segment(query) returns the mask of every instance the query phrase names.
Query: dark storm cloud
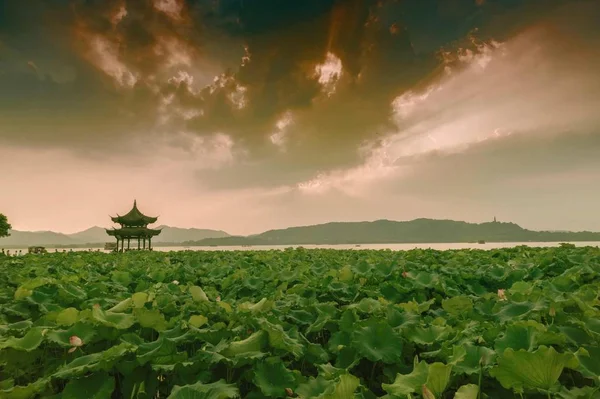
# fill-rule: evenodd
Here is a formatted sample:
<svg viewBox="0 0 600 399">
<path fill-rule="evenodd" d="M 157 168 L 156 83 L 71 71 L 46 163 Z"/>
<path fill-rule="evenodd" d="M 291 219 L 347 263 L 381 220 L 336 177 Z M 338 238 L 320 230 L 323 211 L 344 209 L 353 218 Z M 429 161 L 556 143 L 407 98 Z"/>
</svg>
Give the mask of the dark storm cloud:
<svg viewBox="0 0 600 399">
<path fill-rule="evenodd" d="M 372 140 L 390 130 L 390 103 L 394 97 L 440 72 L 439 48 L 454 46 L 476 27 L 485 36 L 502 38 L 563 1 L 519 0 L 486 1 L 460 0 L 377 1 L 365 0 L 305 0 L 287 1 L 263 0 L 181 1 L 177 0 L 39 1 L 1 3 L 0 19 L 0 140 L 27 145 L 90 146 L 102 143 L 102 149 L 120 145 L 130 137 L 183 130 L 203 137 L 221 132 L 232 137 L 236 145 L 246 149 L 252 161 L 241 180 L 224 170 L 220 184 L 248 184 L 265 184 L 293 180 L 322 170 L 350 166 L 358 161 L 357 147 L 366 140 Z M 329 53 L 340 59 L 343 69 L 334 93 L 327 98 L 314 67 L 325 62 Z M 278 119 L 291 110 L 293 122 L 287 129 L 285 154 L 269 140 Z M 222 71 L 224 75 L 211 87 L 201 88 Z M 243 101 L 243 107 L 231 100 L 237 94 Z M 183 71 L 189 79 L 172 79 Z M 29 61 L 38 67 L 36 72 L 27 66 Z M 245 54 L 250 58 L 240 65 Z"/>
</svg>

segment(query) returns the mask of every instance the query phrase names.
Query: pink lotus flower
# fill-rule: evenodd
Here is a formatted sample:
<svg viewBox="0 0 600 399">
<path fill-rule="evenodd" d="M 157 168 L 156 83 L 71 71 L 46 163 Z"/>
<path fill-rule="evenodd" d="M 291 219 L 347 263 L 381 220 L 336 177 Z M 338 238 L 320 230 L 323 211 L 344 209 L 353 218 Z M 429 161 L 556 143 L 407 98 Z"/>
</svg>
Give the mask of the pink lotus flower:
<svg viewBox="0 0 600 399">
<path fill-rule="evenodd" d="M 72 347 L 69 349 L 68 353 L 72 353 L 73 352 L 84 344 L 81 338 L 77 336 L 72 336 L 69 338 L 69 342 Z"/>
<path fill-rule="evenodd" d="M 408 272 L 404 271 L 403 270 L 402 275 L 405 279 L 406 278 L 408 277 Z"/>
<path fill-rule="evenodd" d="M 221 301 L 221 297 L 219 296 L 216 297 L 216 302 L 220 302 Z"/>
<path fill-rule="evenodd" d="M 497 294 L 500 301 L 504 301 L 508 299 L 507 298 L 505 294 L 505 289 L 498 289 Z"/>
</svg>

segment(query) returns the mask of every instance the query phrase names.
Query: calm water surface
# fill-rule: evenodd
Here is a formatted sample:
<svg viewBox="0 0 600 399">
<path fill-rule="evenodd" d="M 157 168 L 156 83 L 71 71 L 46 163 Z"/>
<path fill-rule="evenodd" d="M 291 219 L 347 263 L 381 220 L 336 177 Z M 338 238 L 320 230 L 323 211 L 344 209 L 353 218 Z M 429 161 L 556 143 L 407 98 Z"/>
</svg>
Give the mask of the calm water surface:
<svg viewBox="0 0 600 399">
<path fill-rule="evenodd" d="M 260 246 L 227 246 L 205 247 L 187 247 L 181 246 L 161 247 L 159 246 L 152 248 L 156 251 L 168 252 L 173 251 L 229 251 L 252 250 L 281 250 L 292 247 L 303 247 L 308 249 L 317 248 L 365 250 L 383 250 L 387 249 L 395 251 L 417 249 L 453 250 L 460 249 L 480 249 L 487 250 L 501 248 L 509 248 L 522 245 L 533 247 L 557 247 L 561 243 L 555 242 L 504 242 L 502 243 L 487 243 L 483 244 L 471 243 L 451 243 L 387 244 L 368 244 L 356 245 L 352 244 L 344 245 L 288 245 Z M 600 246 L 600 242 L 570 242 L 578 247 L 591 246 L 596 247 Z M 84 248 L 61 248 L 57 251 L 87 251 L 90 249 Z M 55 248 L 50 247 L 45 248 L 50 252 L 54 252 Z M 10 249 L 11 255 L 20 249 Z M 27 248 L 20 248 L 23 253 L 27 253 Z M 99 250 L 102 252 L 108 252 L 110 251 Z"/>
</svg>

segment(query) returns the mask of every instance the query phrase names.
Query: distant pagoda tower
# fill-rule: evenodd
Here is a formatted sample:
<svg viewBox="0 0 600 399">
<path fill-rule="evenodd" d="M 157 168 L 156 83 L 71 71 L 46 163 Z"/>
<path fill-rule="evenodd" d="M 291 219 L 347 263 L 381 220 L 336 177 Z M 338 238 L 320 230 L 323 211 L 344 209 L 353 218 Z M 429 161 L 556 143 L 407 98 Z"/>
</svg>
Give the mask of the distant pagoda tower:
<svg viewBox="0 0 600 399">
<path fill-rule="evenodd" d="M 137 249 L 152 249 L 151 242 L 153 237 L 161 233 L 161 229 L 151 229 L 146 226 L 157 221 L 158 217 L 149 217 L 140 212 L 137 206 L 136 200 L 134 200 L 133 208 L 126 214 L 122 216 L 110 217 L 113 222 L 121 225 L 121 228 L 106 229 L 107 234 L 116 238 L 117 242 L 116 251 L 122 251 L 130 249 L 131 240 L 137 240 Z M 127 241 L 127 248 L 125 248 L 125 241 Z M 119 243 L 121 244 L 119 248 Z"/>
</svg>

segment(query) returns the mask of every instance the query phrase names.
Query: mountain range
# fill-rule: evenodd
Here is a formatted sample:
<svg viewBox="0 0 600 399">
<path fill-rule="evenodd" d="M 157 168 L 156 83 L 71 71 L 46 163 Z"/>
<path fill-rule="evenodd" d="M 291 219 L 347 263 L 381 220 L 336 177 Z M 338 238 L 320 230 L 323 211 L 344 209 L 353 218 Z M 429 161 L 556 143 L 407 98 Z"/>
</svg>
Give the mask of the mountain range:
<svg viewBox="0 0 600 399">
<path fill-rule="evenodd" d="M 580 241 L 600 241 L 600 233 L 594 232 L 536 231 L 525 229 L 514 223 L 502 222 L 469 223 L 460 221 L 427 219 L 416 219 L 411 221 L 400 221 L 380 220 L 369 222 L 339 222 L 272 230 L 249 236 L 233 236 L 223 231 L 204 229 L 188 229 L 166 226 L 159 226 L 163 232 L 152 241 L 157 245 L 219 246 L 262 245 L 357 244 L 418 243 L 451 243 L 484 241 L 491 242 L 557 242 Z M 37 232 L 11 231 L 11 236 L 0 239 L 0 247 L 24 247 L 33 245 L 50 246 L 82 246 L 97 247 L 108 241 L 112 241 L 103 228 L 93 227 L 84 231 L 72 234 L 65 234 L 48 231 Z"/>
<path fill-rule="evenodd" d="M 114 239 L 108 236 L 105 229 L 101 227 L 95 226 L 83 231 L 71 234 L 67 234 L 49 231 L 35 231 L 35 232 L 11 230 L 10 237 L 0 238 L 0 247 L 10 248 L 11 247 L 24 247 L 37 245 L 42 246 L 86 246 L 86 244 L 91 244 L 88 246 L 97 246 L 106 242 L 112 242 Z M 225 232 L 217 230 L 189 228 L 181 228 L 166 226 L 158 226 L 162 231 L 160 235 L 153 240 L 153 243 L 180 243 L 186 241 L 193 241 L 202 240 L 208 238 L 221 238 L 230 236 Z"/>
</svg>

